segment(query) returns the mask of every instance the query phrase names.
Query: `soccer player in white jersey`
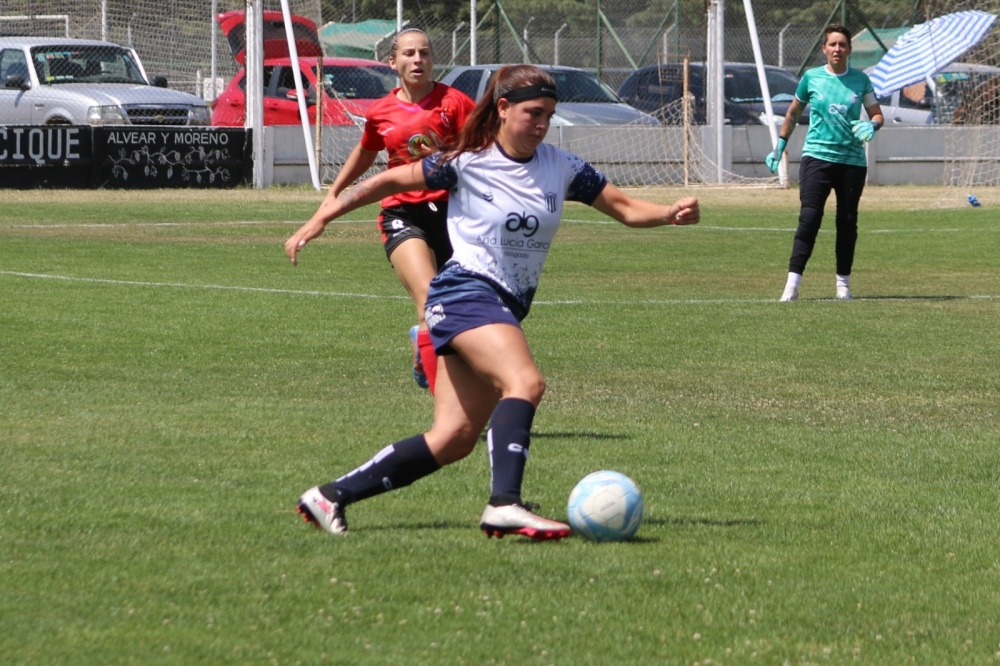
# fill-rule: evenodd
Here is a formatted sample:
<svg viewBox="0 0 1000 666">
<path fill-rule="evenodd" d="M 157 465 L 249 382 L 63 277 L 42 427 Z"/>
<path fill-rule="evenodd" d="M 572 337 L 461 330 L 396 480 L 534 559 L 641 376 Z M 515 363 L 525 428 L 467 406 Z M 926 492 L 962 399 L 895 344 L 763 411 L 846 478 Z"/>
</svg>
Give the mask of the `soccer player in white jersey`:
<svg viewBox="0 0 1000 666">
<path fill-rule="evenodd" d="M 427 432 L 390 444 L 358 468 L 324 485 L 310 488 L 299 499 L 298 510 L 306 520 L 334 535 L 348 531 L 344 508 L 350 504 L 407 485 L 471 454 L 486 424 L 492 476 L 490 498 L 479 524 L 487 536 L 523 535 L 536 540 L 557 539 L 570 535 L 569 525 L 540 516 L 520 496 L 530 441 L 531 424 L 545 389 L 545 381 L 534 362 L 520 324 L 529 309 L 566 200 L 584 202 L 629 227 L 695 224 L 700 216 L 697 198 L 683 198 L 668 206 L 634 198 L 607 182 L 604 176 L 581 158 L 543 142 L 558 98 L 551 75 L 532 65 L 511 65 L 496 72 L 483 98 L 477 103 L 452 149 L 415 163 L 394 168 L 365 180 L 335 199 L 327 199 L 309 221 L 285 242 L 285 252 L 295 264 L 298 252 L 336 217 L 396 192 L 425 189 L 449 190 L 448 228 L 455 253 L 429 285 L 425 316 L 439 358 L 433 424 Z"/>
<path fill-rule="evenodd" d="M 810 107 L 810 121 L 799 172 L 801 206 L 798 226 L 794 239 L 785 288 L 780 301 L 796 301 L 805 268 L 813 250 L 822 219 L 825 205 L 831 191 L 836 192 L 836 298 L 843 300 L 851 300 L 850 281 L 858 233 L 857 220 L 859 203 L 866 180 L 867 166 L 864 144 L 870 141 L 884 120 L 870 80 L 864 72 L 848 67 L 848 60 L 851 50 L 851 32 L 844 25 L 832 24 L 825 28 L 823 50 L 828 64 L 806 71 L 799 83 L 795 96 L 786 113 L 776 148 L 765 160 L 772 172 L 776 172 L 787 141 L 806 105 Z M 862 108 L 867 112 L 869 120 L 860 120 Z"/>
</svg>

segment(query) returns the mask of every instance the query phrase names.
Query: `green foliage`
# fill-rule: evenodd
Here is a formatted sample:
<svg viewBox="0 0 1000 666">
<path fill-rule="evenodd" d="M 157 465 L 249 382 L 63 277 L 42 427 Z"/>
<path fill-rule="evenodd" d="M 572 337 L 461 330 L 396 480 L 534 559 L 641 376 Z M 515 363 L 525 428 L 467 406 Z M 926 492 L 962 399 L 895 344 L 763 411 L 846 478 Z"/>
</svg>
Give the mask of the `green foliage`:
<svg viewBox="0 0 1000 666">
<path fill-rule="evenodd" d="M 0 193 L 0 524 L 0 653 L 5 664 L 494 664 L 993 663 L 1000 631 L 1000 570 L 996 554 L 999 283 L 988 209 L 912 210 L 913 189 L 893 207 L 891 188 L 870 188 L 863 199 L 854 302 L 833 301 L 832 232 L 822 232 L 798 303 L 777 304 L 796 217 L 794 193 L 702 194 L 705 218 L 699 227 L 628 231 L 580 205 L 569 208 L 525 328 L 549 387 L 535 424 L 525 492 L 548 516 L 563 517 L 569 489 L 586 473 L 603 468 L 623 470 L 643 486 L 648 518 L 632 544 L 593 544 L 577 538 L 537 545 L 518 538 L 487 540 L 476 528 L 490 479 L 484 450 L 406 489 L 349 508 L 352 533 L 337 539 L 303 526 L 292 510 L 299 492 L 362 463 L 383 445 L 428 427 L 432 401 L 408 376 L 410 305 L 383 258 L 369 209 L 333 226 L 290 267 L 280 245 L 319 202 L 316 192 Z"/>
</svg>

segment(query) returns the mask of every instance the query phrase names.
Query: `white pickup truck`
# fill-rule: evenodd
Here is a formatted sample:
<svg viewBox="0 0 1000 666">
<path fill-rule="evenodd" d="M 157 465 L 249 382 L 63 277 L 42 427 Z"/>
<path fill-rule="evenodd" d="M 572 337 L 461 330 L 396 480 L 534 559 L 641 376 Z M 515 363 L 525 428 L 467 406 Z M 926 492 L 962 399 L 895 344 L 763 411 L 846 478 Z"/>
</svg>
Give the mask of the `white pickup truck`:
<svg viewBox="0 0 1000 666">
<path fill-rule="evenodd" d="M 204 126 L 210 124 L 211 112 L 207 104 L 197 96 L 167 88 L 164 77 L 148 78 L 135 50 L 108 42 L 62 38 L 26 37 L 0 37 L 0 125 L 115 125 Z"/>
</svg>

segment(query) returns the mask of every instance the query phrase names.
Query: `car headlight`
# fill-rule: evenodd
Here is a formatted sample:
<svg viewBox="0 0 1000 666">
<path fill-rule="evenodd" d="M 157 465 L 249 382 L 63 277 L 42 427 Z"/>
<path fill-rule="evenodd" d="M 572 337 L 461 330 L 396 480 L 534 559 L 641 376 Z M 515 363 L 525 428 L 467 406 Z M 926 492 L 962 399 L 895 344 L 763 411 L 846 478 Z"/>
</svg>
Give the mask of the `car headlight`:
<svg viewBox="0 0 1000 666">
<path fill-rule="evenodd" d="M 195 106 L 191 108 L 189 115 L 189 124 L 193 126 L 203 126 L 211 124 L 211 109 L 207 106 Z"/>
<path fill-rule="evenodd" d="M 107 105 L 105 106 L 93 106 L 88 108 L 87 119 L 88 123 L 92 125 L 114 125 L 129 124 L 128 120 L 119 106 L 113 105 Z"/>
</svg>

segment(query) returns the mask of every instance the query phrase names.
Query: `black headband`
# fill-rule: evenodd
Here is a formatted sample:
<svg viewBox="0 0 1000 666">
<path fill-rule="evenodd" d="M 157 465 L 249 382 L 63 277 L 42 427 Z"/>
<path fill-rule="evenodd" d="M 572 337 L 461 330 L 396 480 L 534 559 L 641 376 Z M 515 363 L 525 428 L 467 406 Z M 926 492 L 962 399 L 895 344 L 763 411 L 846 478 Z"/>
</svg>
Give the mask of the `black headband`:
<svg viewBox="0 0 1000 666">
<path fill-rule="evenodd" d="M 543 84 L 516 88 L 506 93 L 498 96 L 512 103 L 521 101 L 546 97 L 558 101 L 556 87 Z"/>
</svg>

